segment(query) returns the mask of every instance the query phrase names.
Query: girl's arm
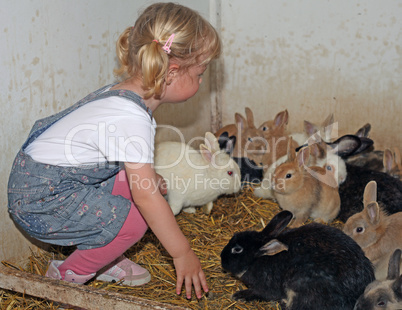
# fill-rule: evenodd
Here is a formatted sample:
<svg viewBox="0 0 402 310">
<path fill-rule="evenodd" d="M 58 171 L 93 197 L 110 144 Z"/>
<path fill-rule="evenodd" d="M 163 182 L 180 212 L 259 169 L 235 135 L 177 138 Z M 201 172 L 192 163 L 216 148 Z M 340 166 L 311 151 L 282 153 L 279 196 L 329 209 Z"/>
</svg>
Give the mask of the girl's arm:
<svg viewBox="0 0 402 310">
<path fill-rule="evenodd" d="M 180 294 L 183 283 L 185 284 L 186 294 L 187 298 L 191 298 L 191 290 L 193 285 L 197 297 L 202 298 L 201 286 L 206 293 L 208 288 L 204 272 L 202 271 L 200 262 L 198 258 L 192 250 L 187 239 L 183 234 L 178 225 L 171 209 L 167 202 L 160 193 L 156 174 L 151 164 L 130 163 L 126 163 L 125 168 L 130 186 L 133 199 L 140 212 L 153 232 L 165 248 L 173 258 L 177 276 L 176 293 Z"/>
</svg>

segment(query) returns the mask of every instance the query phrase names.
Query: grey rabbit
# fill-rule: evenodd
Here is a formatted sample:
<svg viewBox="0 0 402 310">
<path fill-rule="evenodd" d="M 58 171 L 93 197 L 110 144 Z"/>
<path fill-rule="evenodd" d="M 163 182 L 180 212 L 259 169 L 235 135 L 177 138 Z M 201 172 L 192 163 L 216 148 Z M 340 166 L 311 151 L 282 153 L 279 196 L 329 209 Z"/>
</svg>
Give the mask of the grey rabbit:
<svg viewBox="0 0 402 310">
<path fill-rule="evenodd" d="M 237 277 L 249 288 L 236 292 L 232 299 L 248 301 L 256 300 L 271 301 L 278 301 L 289 310 L 342 310 L 353 309 L 357 299 L 364 291 L 365 287 L 375 279 L 372 264 L 365 256 L 358 244 L 340 230 L 336 228 L 317 223 L 313 223 L 292 229 L 286 229 L 294 215 L 288 211 L 282 211 L 275 216 L 261 232 L 253 231 L 245 231 L 236 233 L 222 251 L 221 256 L 222 268 Z"/>
<path fill-rule="evenodd" d="M 390 258 L 389 263 L 387 279 L 382 281 L 375 281 L 368 285 L 363 295 L 361 295 L 356 303 L 354 310 L 373 310 L 378 309 L 391 310 L 402 309 L 402 274 L 400 273 L 401 249 L 396 249 Z"/>
</svg>

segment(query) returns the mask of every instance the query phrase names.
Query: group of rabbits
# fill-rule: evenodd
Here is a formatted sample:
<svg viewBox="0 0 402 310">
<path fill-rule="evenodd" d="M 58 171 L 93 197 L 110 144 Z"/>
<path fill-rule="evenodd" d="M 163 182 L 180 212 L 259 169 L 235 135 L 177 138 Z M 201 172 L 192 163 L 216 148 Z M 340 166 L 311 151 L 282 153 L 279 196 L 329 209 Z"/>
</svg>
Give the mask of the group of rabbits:
<svg viewBox="0 0 402 310">
<path fill-rule="evenodd" d="M 368 123 L 352 135 L 345 135 L 338 138 L 332 136 L 334 123 L 333 116 L 328 116 L 319 127 L 305 120 L 303 133 L 287 134 L 288 111 L 283 111 L 277 114 L 274 120 L 265 122 L 258 128 L 254 127 L 251 109 L 246 108 L 248 130 L 244 125 L 245 118 L 235 115 L 237 123 L 224 127 L 216 133 L 225 151 L 230 152 L 226 144 L 241 141 L 242 145 L 232 153 L 235 160 L 239 157 L 248 157 L 240 163 L 251 162 L 249 166 L 241 170 L 243 180 L 249 179 L 256 173 L 247 174 L 252 169 L 262 169 L 262 177 L 258 185 L 254 185 L 254 196 L 276 200 L 283 211 L 276 215 L 261 232 L 249 231 L 236 233 L 221 253 L 222 267 L 239 278 L 247 285 L 248 289 L 235 293 L 233 297 L 238 300 L 277 300 L 287 309 L 402 309 L 402 278 L 400 274 L 402 239 L 402 166 L 399 150 L 373 151 L 373 141 L 367 137 L 371 127 Z M 330 222 L 337 218 L 345 223 L 343 230 L 321 224 Z M 315 223 L 303 225 L 308 218 L 313 219 Z M 283 143 L 274 144 L 282 138 Z"/>
<path fill-rule="evenodd" d="M 181 211 L 195 213 L 195 206 L 202 206 L 205 213 L 210 213 L 215 199 L 220 195 L 238 193 L 244 184 L 252 183 L 254 196 L 276 200 L 283 211 L 276 215 L 262 232 L 248 231 L 235 234 L 221 254 L 223 268 L 238 277 L 248 286 L 248 290 L 238 292 L 232 297 L 243 300 L 278 300 L 287 309 L 393 309 L 402 309 L 402 277 L 400 273 L 400 251 L 402 244 L 402 166 L 399 149 L 373 150 L 373 141 L 368 137 L 371 127 L 368 123 L 355 133 L 338 137 L 334 136 L 334 118 L 331 113 L 319 126 L 304 120 L 304 130 L 300 133 L 288 134 L 287 129 L 289 115 L 287 110 L 279 112 L 274 118 L 256 127 L 251 109 L 245 108 L 246 117 L 236 112 L 234 124 L 227 125 L 215 133 L 207 132 L 203 142 L 197 150 L 184 143 L 168 141 L 157 144 L 155 148 L 155 169 L 167 182 L 167 198 L 175 216 Z M 336 218 L 345 223 L 343 230 L 322 224 L 332 222 Z M 309 217 L 316 223 L 303 225 Z"/>
</svg>

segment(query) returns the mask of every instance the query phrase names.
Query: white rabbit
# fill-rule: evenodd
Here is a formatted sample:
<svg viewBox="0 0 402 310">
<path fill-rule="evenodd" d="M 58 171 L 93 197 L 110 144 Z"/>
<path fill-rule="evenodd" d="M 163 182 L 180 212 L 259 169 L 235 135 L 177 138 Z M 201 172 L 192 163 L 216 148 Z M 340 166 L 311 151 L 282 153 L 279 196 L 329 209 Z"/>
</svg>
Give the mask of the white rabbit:
<svg viewBox="0 0 402 310">
<path fill-rule="evenodd" d="M 174 214 L 177 215 L 182 210 L 189 213 L 195 213 L 195 206 L 201 206 L 205 205 L 204 212 L 209 214 L 212 209 L 214 200 L 219 196 L 223 194 L 230 194 L 238 192 L 241 187 L 241 182 L 240 169 L 234 160 L 222 150 L 220 150 L 217 138 L 212 133 L 208 132 L 205 135 L 205 144 L 200 144 L 200 152 L 184 143 L 170 141 L 157 144 L 155 148 L 155 171 L 164 178 L 167 184 L 167 199 Z"/>
</svg>

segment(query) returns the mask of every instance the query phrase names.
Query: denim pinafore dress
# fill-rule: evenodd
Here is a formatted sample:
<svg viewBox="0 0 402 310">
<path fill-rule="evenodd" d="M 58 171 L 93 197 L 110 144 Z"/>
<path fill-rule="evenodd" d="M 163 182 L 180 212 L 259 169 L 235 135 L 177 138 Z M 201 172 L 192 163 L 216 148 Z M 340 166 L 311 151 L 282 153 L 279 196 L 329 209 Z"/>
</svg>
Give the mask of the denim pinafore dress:
<svg viewBox="0 0 402 310">
<path fill-rule="evenodd" d="M 126 98 L 146 110 L 152 119 L 152 115 L 143 102 L 142 98 L 133 92 L 125 90 L 114 90 L 106 91 L 115 84 L 110 84 L 90 94 L 67 109 L 49 117 L 36 121 L 26 141 L 14 160 L 8 184 L 8 211 L 14 221 L 31 236 L 43 242 L 64 246 L 75 246 L 79 249 L 90 249 L 104 246 L 113 240 L 120 230 L 127 216 L 132 202 L 120 196 L 112 195 L 112 191 L 116 175 L 123 167 L 122 163 L 114 162 L 72 167 L 57 166 L 40 163 L 34 160 L 24 151 L 26 147 L 48 128 L 58 120 L 87 103 L 112 96 L 118 96 Z"/>
</svg>

